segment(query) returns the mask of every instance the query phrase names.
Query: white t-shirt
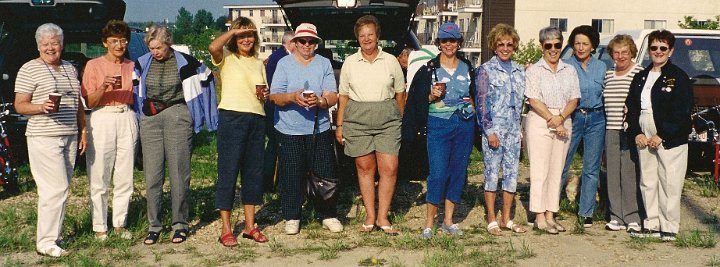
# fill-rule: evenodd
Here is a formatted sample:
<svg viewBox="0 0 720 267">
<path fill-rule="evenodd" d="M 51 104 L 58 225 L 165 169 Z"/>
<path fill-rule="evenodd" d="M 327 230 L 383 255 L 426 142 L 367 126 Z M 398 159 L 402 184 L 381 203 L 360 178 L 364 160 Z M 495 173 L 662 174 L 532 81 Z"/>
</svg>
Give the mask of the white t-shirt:
<svg viewBox="0 0 720 267">
<path fill-rule="evenodd" d="M 641 93 L 641 109 L 644 110 L 652 110 L 651 95 L 651 90 L 656 81 L 659 77 L 661 73 L 661 72 L 650 71 L 645 82 L 643 89 Z"/>
</svg>

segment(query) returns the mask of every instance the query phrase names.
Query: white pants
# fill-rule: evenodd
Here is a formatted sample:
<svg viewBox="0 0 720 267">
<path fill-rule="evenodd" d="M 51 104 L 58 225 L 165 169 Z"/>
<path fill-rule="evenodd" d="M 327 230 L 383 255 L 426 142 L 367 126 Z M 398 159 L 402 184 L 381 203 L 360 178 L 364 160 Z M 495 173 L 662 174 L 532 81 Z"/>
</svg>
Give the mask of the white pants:
<svg viewBox="0 0 720 267">
<path fill-rule="evenodd" d="M 31 172 L 36 184 L 38 192 L 38 201 L 36 245 L 38 251 L 42 251 L 49 246 L 55 245 L 60 238 L 64 217 L 66 202 L 70 192 L 69 188 L 77 152 L 77 135 L 69 136 L 41 136 L 27 137 L 28 153 Z"/>
<path fill-rule="evenodd" d="M 89 116 L 88 130 L 87 167 L 92 208 L 92 227 L 94 232 L 105 232 L 108 228 L 107 220 L 108 196 L 108 189 L 111 178 L 113 176 L 112 226 L 117 227 L 125 227 L 129 204 L 133 191 L 133 174 L 134 160 L 138 137 L 137 119 L 133 110 L 126 105 L 120 106 L 105 106 L 94 110 Z"/>
<path fill-rule="evenodd" d="M 678 233 L 680 221 L 681 203 L 681 195 L 687 166 L 688 146 L 686 144 L 670 149 L 666 149 L 661 146 L 656 149 L 646 147 L 638 150 L 641 169 L 641 177 L 640 188 L 647 216 L 642 227 L 652 230 L 673 233 Z M 649 138 L 657 133 L 652 113 L 643 112 L 640 117 L 640 126 L 643 133 Z"/>
<path fill-rule="evenodd" d="M 559 208 L 561 177 L 567 153 L 570 143 L 570 138 L 561 138 L 547 128 L 547 121 L 533 111 L 530 111 L 526 118 L 526 131 L 528 155 L 530 163 L 530 202 L 529 200 L 530 211 L 534 213 L 543 213 L 547 211 L 558 212 Z M 572 131 L 572 121 L 568 118 L 563 125 L 570 134 Z M 550 109 L 550 112 L 555 115 L 559 114 L 559 109 Z"/>
</svg>

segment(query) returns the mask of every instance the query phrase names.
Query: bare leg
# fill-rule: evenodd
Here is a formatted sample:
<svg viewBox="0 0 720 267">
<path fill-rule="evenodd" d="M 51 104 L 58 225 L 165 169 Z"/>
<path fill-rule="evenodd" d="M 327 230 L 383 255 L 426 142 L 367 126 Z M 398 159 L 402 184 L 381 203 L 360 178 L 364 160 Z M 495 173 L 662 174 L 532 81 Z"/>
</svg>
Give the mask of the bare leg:
<svg viewBox="0 0 720 267">
<path fill-rule="evenodd" d="M 512 205 L 513 204 L 514 198 L 515 193 L 511 192 L 503 191 L 503 199 L 502 220 L 502 225 L 505 226 L 512 219 L 510 218 Z"/>
<path fill-rule="evenodd" d="M 379 182 L 378 193 L 379 205 L 378 209 L 377 224 L 381 226 L 387 226 L 392 225 L 388 219 L 388 215 L 394 193 L 397 178 L 398 160 L 398 156 L 397 156 L 376 152 L 377 160 L 377 165 L 379 169 L 380 178 Z"/>
<path fill-rule="evenodd" d="M 426 205 L 427 209 L 426 215 L 425 228 L 432 228 L 433 225 L 435 221 L 435 217 L 437 213 L 438 207 L 437 205 L 431 203 L 427 203 Z"/>
<path fill-rule="evenodd" d="M 490 223 L 494 221 L 496 221 L 495 202 L 496 196 L 496 192 L 492 192 L 486 191 L 484 193 L 486 212 L 486 218 L 488 223 Z"/>
<path fill-rule="evenodd" d="M 244 231 L 246 233 L 248 233 L 255 228 L 255 206 L 253 205 L 249 205 L 245 204 L 247 205 L 243 205 L 244 209 L 245 222 Z"/>
<path fill-rule="evenodd" d="M 222 236 L 228 233 L 232 233 L 233 229 L 231 225 L 231 221 L 230 216 L 231 218 L 231 212 L 228 210 L 220 210 L 220 215 L 222 223 L 221 236 Z"/>
<path fill-rule="evenodd" d="M 453 217 L 455 205 L 456 204 L 451 201 L 446 199 L 445 202 L 444 222 L 443 223 L 448 226 L 453 224 Z"/>
<path fill-rule="evenodd" d="M 362 156 L 355 159 L 356 166 L 358 174 L 358 180 L 361 194 L 366 213 L 364 224 L 367 225 L 374 225 L 376 220 L 375 199 L 375 184 L 374 177 L 377 166 L 375 152 Z"/>
</svg>

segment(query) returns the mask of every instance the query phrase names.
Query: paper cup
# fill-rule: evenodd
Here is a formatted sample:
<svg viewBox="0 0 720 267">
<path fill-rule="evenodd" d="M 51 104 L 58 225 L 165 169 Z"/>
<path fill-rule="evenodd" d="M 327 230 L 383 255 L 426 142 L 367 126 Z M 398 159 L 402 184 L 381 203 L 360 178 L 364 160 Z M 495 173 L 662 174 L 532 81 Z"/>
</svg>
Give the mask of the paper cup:
<svg viewBox="0 0 720 267">
<path fill-rule="evenodd" d="M 115 81 L 113 85 L 113 89 L 122 89 L 122 76 L 120 75 L 116 75 L 112 77 L 115 78 Z"/>
<path fill-rule="evenodd" d="M 443 94 L 445 93 L 446 89 L 446 82 L 444 81 L 438 81 L 434 83 L 436 84 L 434 85 L 438 85 Z"/>
<path fill-rule="evenodd" d="M 306 90 L 301 94 L 303 94 L 303 98 L 308 99 L 314 95 L 314 91 L 312 90 Z"/>
<path fill-rule="evenodd" d="M 256 96 L 259 100 L 264 101 L 265 99 L 265 93 L 267 89 L 267 85 L 265 84 L 256 84 Z"/>
<path fill-rule="evenodd" d="M 49 95 L 49 99 L 54 103 L 54 107 L 52 111 L 50 112 L 58 112 L 62 95 L 63 94 L 57 93 L 52 93 Z"/>
</svg>

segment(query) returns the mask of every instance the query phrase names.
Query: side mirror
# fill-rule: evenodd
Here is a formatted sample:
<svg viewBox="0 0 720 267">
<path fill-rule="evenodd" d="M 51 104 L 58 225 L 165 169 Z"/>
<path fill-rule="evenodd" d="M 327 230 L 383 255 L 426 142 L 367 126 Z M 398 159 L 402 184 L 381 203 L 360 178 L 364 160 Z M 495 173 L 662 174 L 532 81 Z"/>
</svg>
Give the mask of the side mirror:
<svg viewBox="0 0 720 267">
<path fill-rule="evenodd" d="M 4 73 L 2 75 L 2 80 L 6 81 L 9 80 L 9 75 Z"/>
</svg>

